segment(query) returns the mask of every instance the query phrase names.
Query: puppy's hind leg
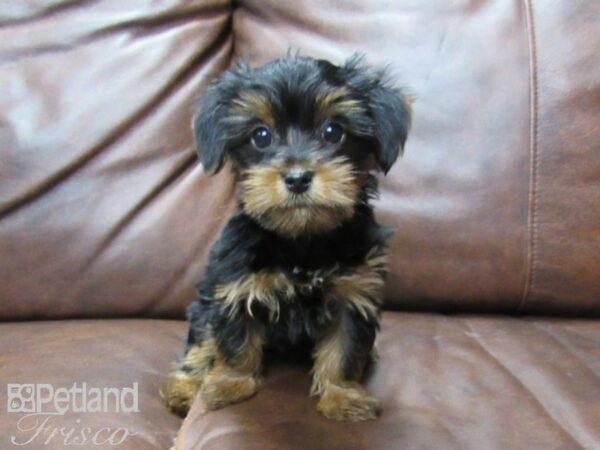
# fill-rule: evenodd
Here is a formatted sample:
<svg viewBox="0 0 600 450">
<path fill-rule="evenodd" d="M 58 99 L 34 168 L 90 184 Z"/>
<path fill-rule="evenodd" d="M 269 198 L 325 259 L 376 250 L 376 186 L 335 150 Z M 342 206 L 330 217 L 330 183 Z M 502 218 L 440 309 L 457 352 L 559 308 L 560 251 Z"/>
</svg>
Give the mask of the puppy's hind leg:
<svg viewBox="0 0 600 450">
<path fill-rule="evenodd" d="M 173 412 L 181 416 L 185 416 L 188 412 L 194 399 L 202 384 L 206 376 L 213 367 L 217 351 L 217 347 L 215 339 L 207 329 L 202 340 L 187 347 L 184 357 L 177 364 L 176 368 L 169 375 L 163 386 L 161 387 L 160 394 L 167 408 Z"/>
</svg>

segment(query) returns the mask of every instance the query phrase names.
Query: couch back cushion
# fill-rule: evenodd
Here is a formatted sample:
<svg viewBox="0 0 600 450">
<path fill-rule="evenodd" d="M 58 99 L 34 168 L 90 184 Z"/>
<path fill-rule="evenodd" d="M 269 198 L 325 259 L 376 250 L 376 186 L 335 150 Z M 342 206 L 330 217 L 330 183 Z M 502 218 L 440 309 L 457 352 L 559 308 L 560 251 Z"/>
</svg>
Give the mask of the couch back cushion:
<svg viewBox="0 0 600 450">
<path fill-rule="evenodd" d="M 435 0 L 348 2 L 245 0 L 234 5 L 219 0 L 136 2 L 123 7 L 109 1 L 86 3 L 24 3 L 12 0 L 10 8 L 0 9 L 0 217 L 0 318 L 5 319 L 126 316 L 181 316 L 202 273 L 208 250 L 235 206 L 231 179 L 226 172 L 207 178 L 196 160 L 190 130 L 193 101 L 208 81 L 241 57 L 255 66 L 292 50 L 338 62 L 358 50 L 373 64 L 389 64 L 398 81 L 414 95 L 414 126 L 403 158 L 381 182 L 383 191 L 376 207 L 380 221 L 397 229 L 391 247 L 391 272 L 387 283 L 386 306 L 401 309 L 585 315 L 600 314 L 600 149 L 600 30 L 591 18 L 600 15 L 600 4 L 594 0 L 577 0 L 508 2 L 501 0 L 439 2 Z"/>
</svg>

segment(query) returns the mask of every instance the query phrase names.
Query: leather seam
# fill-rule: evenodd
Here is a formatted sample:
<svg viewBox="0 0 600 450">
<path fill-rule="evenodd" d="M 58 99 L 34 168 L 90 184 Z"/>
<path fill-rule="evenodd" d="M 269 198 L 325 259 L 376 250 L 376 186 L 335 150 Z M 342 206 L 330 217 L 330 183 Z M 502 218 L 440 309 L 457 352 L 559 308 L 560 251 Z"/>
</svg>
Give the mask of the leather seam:
<svg viewBox="0 0 600 450">
<path fill-rule="evenodd" d="M 524 0 L 529 53 L 530 116 L 529 125 L 529 184 L 527 230 L 528 239 L 527 250 L 527 270 L 522 297 L 515 311 L 517 313 L 522 311 L 532 292 L 535 285 L 536 277 L 537 257 L 538 219 L 537 215 L 538 169 L 539 160 L 538 155 L 538 115 L 539 111 L 538 94 L 538 65 L 536 32 L 534 18 L 533 0 Z"/>
</svg>

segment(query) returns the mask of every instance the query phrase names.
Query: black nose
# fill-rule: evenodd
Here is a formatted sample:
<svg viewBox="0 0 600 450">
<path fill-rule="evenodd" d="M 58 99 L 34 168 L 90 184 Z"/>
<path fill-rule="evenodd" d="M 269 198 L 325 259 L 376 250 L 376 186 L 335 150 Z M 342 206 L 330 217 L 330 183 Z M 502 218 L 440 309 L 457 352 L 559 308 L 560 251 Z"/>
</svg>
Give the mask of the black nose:
<svg viewBox="0 0 600 450">
<path fill-rule="evenodd" d="M 306 171 L 300 170 L 293 170 L 285 175 L 284 180 L 286 186 L 289 191 L 296 194 L 300 194 L 306 192 L 309 188 L 311 184 L 313 176 L 313 172 Z"/>
</svg>

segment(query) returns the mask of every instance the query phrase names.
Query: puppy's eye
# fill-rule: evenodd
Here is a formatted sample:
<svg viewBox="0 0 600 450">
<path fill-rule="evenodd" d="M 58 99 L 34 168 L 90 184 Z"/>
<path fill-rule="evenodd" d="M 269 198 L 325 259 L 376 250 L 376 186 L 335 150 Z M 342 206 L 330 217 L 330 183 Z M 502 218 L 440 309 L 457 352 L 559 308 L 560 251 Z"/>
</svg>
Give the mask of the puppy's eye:
<svg viewBox="0 0 600 450">
<path fill-rule="evenodd" d="M 336 144 L 342 141 L 345 135 L 344 129 L 338 124 L 334 122 L 328 122 L 323 129 L 323 139 L 327 142 L 332 144 Z"/>
<path fill-rule="evenodd" d="M 270 146 L 272 142 L 272 136 L 270 131 L 267 127 L 261 126 L 253 130 L 251 138 L 251 141 L 254 146 L 259 149 L 263 149 Z"/>
</svg>

